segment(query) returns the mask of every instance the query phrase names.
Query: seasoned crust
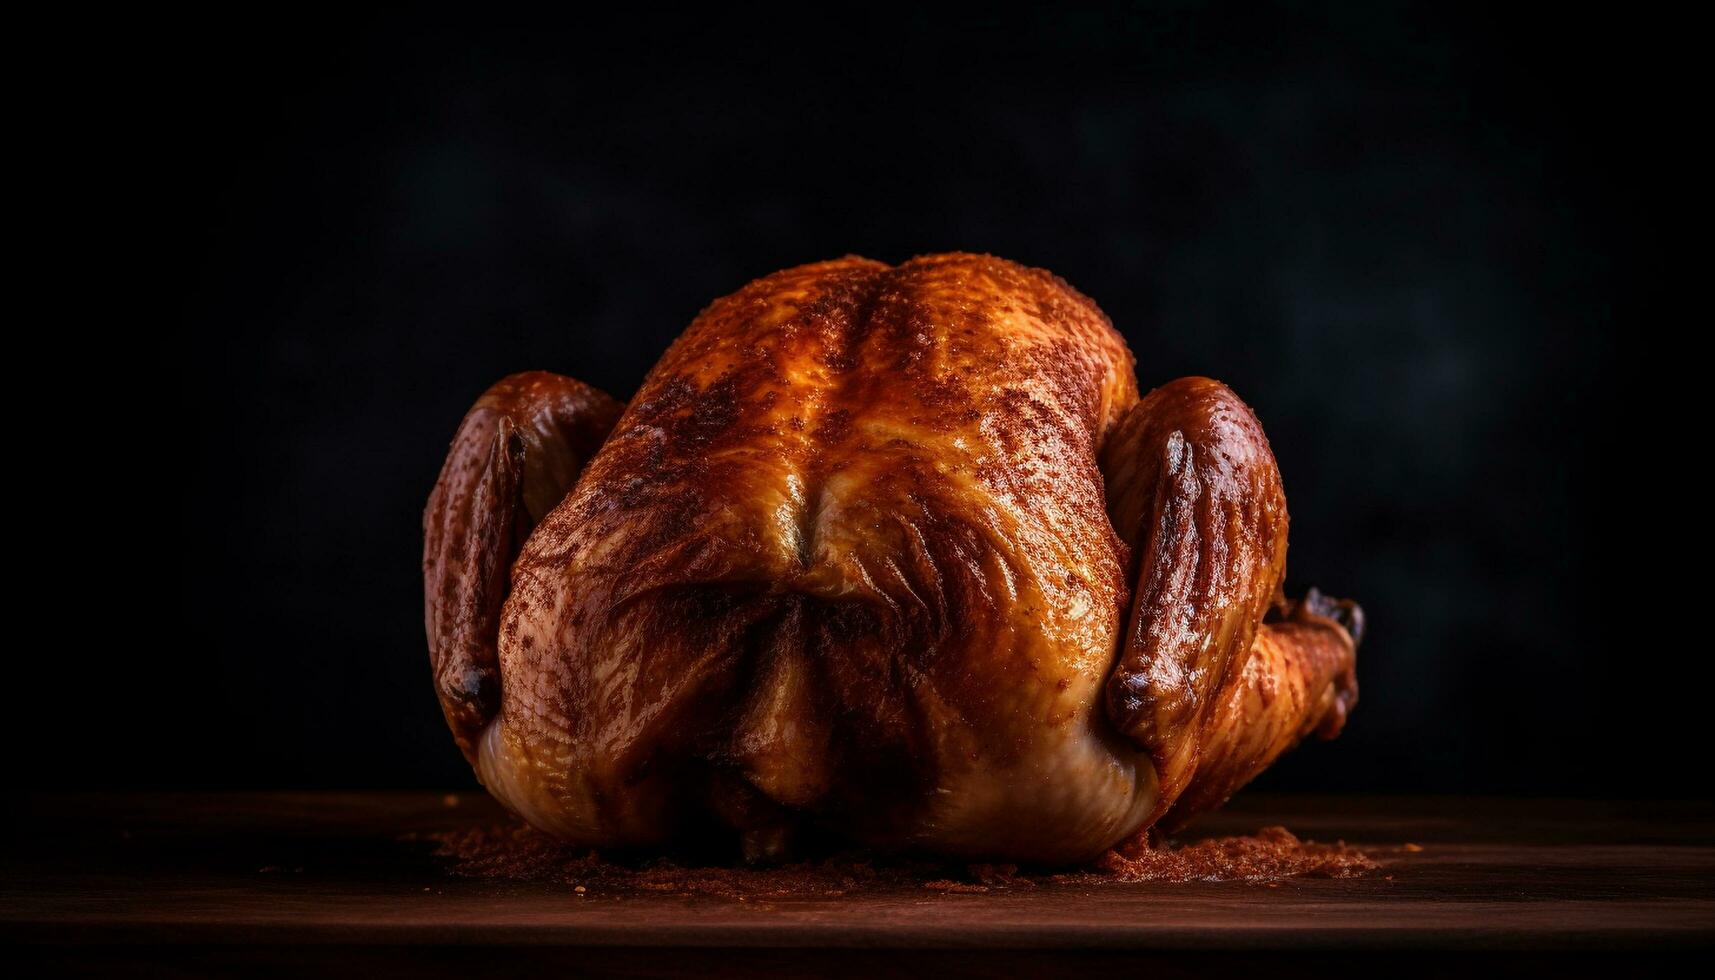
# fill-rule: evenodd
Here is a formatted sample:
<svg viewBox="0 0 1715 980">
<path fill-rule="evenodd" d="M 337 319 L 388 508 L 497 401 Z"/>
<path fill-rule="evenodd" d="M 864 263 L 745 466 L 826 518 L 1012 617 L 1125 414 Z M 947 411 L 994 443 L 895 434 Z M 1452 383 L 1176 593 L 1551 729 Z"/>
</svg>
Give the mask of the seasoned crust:
<svg viewBox="0 0 1715 980">
<path fill-rule="evenodd" d="M 1109 525 L 1096 457 L 1105 434 L 1137 397 L 1130 353 L 1098 308 L 1054 276 L 991 257 L 956 254 L 917 259 L 895 268 L 853 257 L 768 276 L 711 305 L 660 360 L 571 496 L 533 533 L 518 561 L 499 641 L 504 687 L 507 746 L 547 797 L 566 802 L 568 834 L 642 841 L 664 838 L 686 770 L 710 761 L 783 805 L 814 809 L 871 838 L 919 837 L 945 851 L 994 837 L 993 822 L 1041 811 L 1076 834 L 1108 835 L 1136 811 L 1149 778 L 1092 718 L 1127 598 L 1127 551 Z M 1100 770 L 1091 799 L 1065 800 L 1063 765 Z M 1015 772 L 1016 781 L 990 793 L 946 792 L 982 773 Z M 899 800 L 891 812 L 873 812 L 875 799 Z"/>
</svg>

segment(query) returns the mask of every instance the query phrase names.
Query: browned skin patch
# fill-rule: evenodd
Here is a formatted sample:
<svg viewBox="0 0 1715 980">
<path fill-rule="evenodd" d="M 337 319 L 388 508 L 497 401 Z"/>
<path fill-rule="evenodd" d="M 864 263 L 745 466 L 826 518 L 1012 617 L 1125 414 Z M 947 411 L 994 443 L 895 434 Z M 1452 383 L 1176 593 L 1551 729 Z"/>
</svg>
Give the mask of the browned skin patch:
<svg viewBox="0 0 1715 980">
<path fill-rule="evenodd" d="M 947 254 L 890 267 L 855 257 L 782 271 L 712 304 L 666 352 L 568 494 L 521 543 L 490 661 L 477 636 L 490 620 L 465 614 L 458 665 L 498 663 L 500 712 L 442 682 L 442 701 L 468 755 L 479 722 L 474 764 L 493 793 L 536 825 L 582 845 L 652 845 L 716 822 L 734 828 L 753 857 L 778 856 L 805 819 L 869 844 L 976 858 L 1055 861 L 1092 857 L 1162 814 L 1198 774 L 1195 746 L 1219 735 L 1216 707 L 1239 680 L 1284 559 L 1285 508 L 1265 438 L 1237 397 L 1137 395 L 1130 352 L 1095 305 L 1053 275 L 982 255 Z M 497 593 L 446 582 L 495 582 L 494 556 L 510 554 L 497 529 L 458 575 L 428 567 L 432 648 L 439 604 L 487 609 Z M 429 527 L 456 523 L 508 469 L 503 455 L 459 474 L 464 432 L 430 507 Z M 1217 642 L 1152 638 L 1150 623 L 1159 618 L 1212 632 Z M 1206 755 L 1244 769 L 1256 753 L 1237 743 Z M 1275 656 L 1268 661 L 1291 673 L 1304 658 Z M 1150 683 L 1176 669 L 1184 684 Z"/>
</svg>

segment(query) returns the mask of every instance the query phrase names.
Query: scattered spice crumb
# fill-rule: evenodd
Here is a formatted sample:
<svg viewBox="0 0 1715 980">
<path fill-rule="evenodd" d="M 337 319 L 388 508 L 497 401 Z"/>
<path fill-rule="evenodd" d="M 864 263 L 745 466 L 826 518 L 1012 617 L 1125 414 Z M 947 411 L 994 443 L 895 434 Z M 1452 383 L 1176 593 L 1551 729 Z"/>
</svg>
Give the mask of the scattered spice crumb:
<svg viewBox="0 0 1715 980">
<path fill-rule="evenodd" d="M 1089 884 L 1103 875 L 1122 881 L 1243 881 L 1261 883 L 1299 877 L 1322 878 L 1351 878 L 1376 870 L 1379 866 L 1364 853 L 1348 846 L 1343 840 L 1325 844 L 1302 840 L 1280 826 L 1268 826 L 1252 835 L 1201 840 L 1180 847 L 1162 846 L 1143 834 L 1104 855 L 1095 862 L 1099 873 L 1055 877 Z"/>
<path fill-rule="evenodd" d="M 967 867 L 967 872 L 972 879 L 981 884 L 993 886 L 1035 888 L 1035 882 L 1026 877 L 1020 877 L 1018 865 L 1013 864 L 972 864 Z"/>
<path fill-rule="evenodd" d="M 447 808 L 457 808 L 460 804 L 460 799 L 458 795 L 454 794 L 445 794 L 442 799 L 443 806 Z"/>
<path fill-rule="evenodd" d="M 991 889 L 984 885 L 959 882 L 948 879 L 938 879 L 931 881 L 925 882 L 922 887 L 927 889 L 949 893 L 969 894 L 986 893 Z"/>
<path fill-rule="evenodd" d="M 1408 842 L 1403 845 L 1403 849 L 1409 853 L 1420 853 L 1425 849 L 1420 845 Z"/>
<path fill-rule="evenodd" d="M 570 847 L 522 823 L 516 822 L 495 826 L 473 827 L 427 835 L 436 845 L 435 856 L 448 859 L 450 873 L 466 877 L 564 884 L 578 897 L 660 894 L 713 896 L 733 900 L 837 896 L 868 891 L 923 889 L 952 894 L 977 894 L 1068 885 L 1082 887 L 1145 882 L 1231 881 L 1272 885 L 1289 878 L 1352 878 L 1375 872 L 1379 864 L 1342 841 L 1324 845 L 1299 838 L 1282 827 L 1268 827 L 1248 836 L 1213 838 L 1173 846 L 1143 832 L 1080 870 L 1026 872 L 1011 864 L 953 864 L 895 859 L 882 861 L 851 854 L 771 867 L 685 866 L 663 858 L 631 864 L 603 857 L 598 852 Z"/>
</svg>

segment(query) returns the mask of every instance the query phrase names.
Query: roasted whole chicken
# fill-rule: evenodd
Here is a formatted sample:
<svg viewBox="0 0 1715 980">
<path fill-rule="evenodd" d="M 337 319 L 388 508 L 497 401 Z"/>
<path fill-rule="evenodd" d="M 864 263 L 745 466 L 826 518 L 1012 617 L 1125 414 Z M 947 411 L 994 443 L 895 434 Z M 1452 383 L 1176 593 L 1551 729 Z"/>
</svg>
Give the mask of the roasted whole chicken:
<svg viewBox="0 0 1715 980">
<path fill-rule="evenodd" d="M 1277 465 L 1256 416 L 1229 388 L 1206 378 L 1181 378 L 1139 398 L 1131 352 L 1096 305 L 1052 274 L 988 256 L 943 253 L 893 266 L 853 257 L 780 271 L 710 305 L 670 347 L 627 405 L 573 379 L 541 372 L 508 376 L 482 395 L 461 425 L 425 513 L 426 624 L 437 692 L 457 743 L 491 794 L 538 828 L 583 846 L 649 847 L 728 834 L 751 860 L 781 859 L 806 833 L 949 857 L 1059 863 L 1088 859 L 1148 826 L 1175 827 L 1219 804 L 1306 734 L 1336 735 L 1357 697 L 1354 668 L 1363 615 L 1352 602 L 1282 596 L 1288 517 Z"/>
</svg>

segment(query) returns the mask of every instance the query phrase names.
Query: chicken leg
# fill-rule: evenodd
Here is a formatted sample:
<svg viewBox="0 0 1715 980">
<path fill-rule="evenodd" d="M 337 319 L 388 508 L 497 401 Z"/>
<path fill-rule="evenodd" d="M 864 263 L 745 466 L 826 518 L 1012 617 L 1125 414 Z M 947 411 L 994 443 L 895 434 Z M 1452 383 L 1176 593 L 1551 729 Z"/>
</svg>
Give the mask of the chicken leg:
<svg viewBox="0 0 1715 980">
<path fill-rule="evenodd" d="M 1355 698 L 1355 638 L 1336 617 L 1339 604 L 1316 595 L 1291 606 L 1283 623 L 1263 625 L 1264 616 L 1277 602 L 1285 568 L 1288 516 L 1278 470 L 1265 435 L 1251 410 L 1228 387 L 1207 378 L 1185 378 L 1160 387 L 1135 404 L 1103 448 L 1109 510 L 1116 530 L 1136 554 L 1137 582 L 1122 644 L 1107 690 L 1108 715 L 1116 726 L 1151 754 L 1161 789 L 1151 822 L 1170 811 L 1182 822 L 1219 803 L 1312 729 L 1336 734 Z M 1350 622 L 1362 622 L 1355 604 L 1343 603 Z"/>
<path fill-rule="evenodd" d="M 501 611 L 511 588 L 511 566 L 529 533 L 565 495 L 618 419 L 622 406 L 610 396 L 578 381 L 546 372 L 526 372 L 506 377 L 489 388 L 464 417 L 425 511 L 424 573 L 427 592 L 426 627 L 437 694 L 457 744 L 469 762 L 476 763 L 477 739 L 499 708 L 500 683 L 497 647 Z"/>
</svg>

